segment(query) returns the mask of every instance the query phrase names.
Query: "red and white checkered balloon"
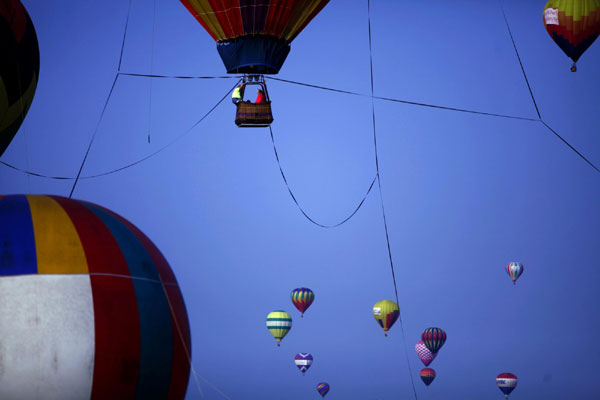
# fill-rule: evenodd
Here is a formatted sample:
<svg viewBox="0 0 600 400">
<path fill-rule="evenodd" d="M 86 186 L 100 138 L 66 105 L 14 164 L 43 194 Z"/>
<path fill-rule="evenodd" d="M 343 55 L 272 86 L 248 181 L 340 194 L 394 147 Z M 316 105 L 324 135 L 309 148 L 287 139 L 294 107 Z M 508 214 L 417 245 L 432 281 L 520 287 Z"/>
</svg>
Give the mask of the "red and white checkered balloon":
<svg viewBox="0 0 600 400">
<path fill-rule="evenodd" d="M 438 353 L 433 353 L 427 348 L 423 342 L 424 341 L 418 341 L 415 347 L 416 354 L 423 363 L 425 366 L 429 366 L 434 359 L 436 358 L 437 354 Z"/>
</svg>

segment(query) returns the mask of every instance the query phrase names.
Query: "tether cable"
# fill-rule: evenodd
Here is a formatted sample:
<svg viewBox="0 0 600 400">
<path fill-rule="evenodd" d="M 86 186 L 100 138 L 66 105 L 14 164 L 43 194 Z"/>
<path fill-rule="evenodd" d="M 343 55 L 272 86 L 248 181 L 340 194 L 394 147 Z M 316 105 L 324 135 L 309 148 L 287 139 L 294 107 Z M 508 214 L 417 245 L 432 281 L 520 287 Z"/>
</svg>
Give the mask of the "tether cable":
<svg viewBox="0 0 600 400">
<path fill-rule="evenodd" d="M 377 174 L 376 175 L 379 190 L 381 207 L 384 225 L 387 248 L 395 294 L 396 302 L 399 306 L 399 300 L 391 248 L 388 229 L 383 197 L 378 157 L 375 110 L 374 101 L 374 77 L 373 68 L 372 45 L 371 20 L 370 5 L 370 0 L 367 0 L 368 12 L 369 55 L 370 69 L 371 100 L 372 110 L 373 133 L 375 156 L 375 161 Z M 411 383 L 415 399 L 419 399 L 418 398 L 412 374 L 412 370 L 406 345 L 406 341 L 402 318 L 399 312 L 398 319 L 400 324 L 404 349 Z"/>
<path fill-rule="evenodd" d="M 282 167 L 279 157 L 274 138 L 273 132 L 271 126 L 269 126 L 269 130 L 277 163 L 282 177 L 289 193 L 292 199 L 298 208 L 307 220 L 316 225 L 323 228 L 334 228 L 339 226 L 345 223 L 351 219 L 358 211 L 362 206 L 369 195 L 372 189 L 377 178 L 377 174 L 373 179 L 367 191 L 354 210 L 351 214 L 341 221 L 337 223 L 332 225 L 328 225 L 322 224 L 318 222 L 308 215 L 308 214 L 302 207 L 299 203 L 290 186 L 287 179 Z"/>
</svg>

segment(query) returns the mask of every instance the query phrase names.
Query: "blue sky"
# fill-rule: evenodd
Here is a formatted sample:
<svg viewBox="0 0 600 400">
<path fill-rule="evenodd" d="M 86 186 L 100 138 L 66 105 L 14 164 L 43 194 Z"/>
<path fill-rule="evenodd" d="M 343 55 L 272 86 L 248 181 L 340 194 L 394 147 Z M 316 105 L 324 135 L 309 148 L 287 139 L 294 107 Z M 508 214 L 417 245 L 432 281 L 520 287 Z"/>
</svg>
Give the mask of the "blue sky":
<svg viewBox="0 0 600 400">
<path fill-rule="evenodd" d="M 500 372 L 513 372 L 520 380 L 510 399 L 599 399 L 600 385 L 591 376 L 600 352 L 593 344 L 600 325 L 598 286 L 600 282 L 600 175 L 551 133 L 541 122 L 501 118 L 374 100 L 380 173 L 409 361 L 420 399 L 503 399 L 493 380 Z M 324 380 L 332 386 L 327 399 L 414 399 L 399 323 L 386 339 L 370 312 L 375 301 L 394 298 L 379 192 L 375 186 L 356 216 L 339 228 L 323 229 L 307 221 L 294 204 L 280 175 L 268 129 L 239 129 L 233 124 L 234 108 L 228 98 L 211 115 L 168 148 L 134 167 L 102 177 L 79 180 L 73 196 L 107 206 L 139 226 L 163 252 L 175 272 L 185 298 L 192 331 L 194 365 L 203 395 L 191 376 L 187 399 L 319 399 L 315 384 Z M 97 124 L 98 128 L 82 177 L 109 172 L 153 153 L 183 134 L 233 86 L 235 79 L 185 80 L 119 76 L 104 115 L 102 111 L 117 71 L 128 7 L 128 1 L 22 0 L 35 23 L 41 51 L 40 77 L 34 102 L 19 132 L 0 161 L 42 174 L 75 177 Z M 497 1 L 414 2 L 374 0 L 371 5 L 372 50 L 375 96 L 536 119 L 537 115 Z M 333 225 L 349 215 L 363 197 L 376 173 L 370 98 L 325 91 L 271 80 L 269 86 L 275 120 L 272 126 L 282 168 L 299 203 L 313 220 Z M 596 165 L 600 165 L 600 74 L 600 46 L 597 42 L 580 58 L 578 73 L 569 72 L 570 61 L 547 35 L 542 22 L 543 1 L 502 1 L 542 119 Z M 370 95 L 367 0 L 332 0 L 292 44 L 292 50 L 278 77 Z M 120 70 L 127 73 L 201 76 L 226 75 L 212 39 L 178 1 L 133 0 Z M 73 182 L 34 178 L 0 165 L 0 193 L 44 193 L 68 196 Z M 449 339 L 432 365 L 438 376 L 427 391 L 417 375 L 422 366 L 413 350 L 423 328 L 443 327 Z M 265 327 L 266 314 L 284 308 L 293 316 L 293 328 L 279 348 Z M 302 320 L 288 296 L 299 285 L 314 289 L 316 299 Z M 316 360 L 304 377 L 292 363 L 297 352 L 311 352 Z M 510 260 L 523 262 L 526 270 L 515 287 L 503 269 Z"/>
</svg>

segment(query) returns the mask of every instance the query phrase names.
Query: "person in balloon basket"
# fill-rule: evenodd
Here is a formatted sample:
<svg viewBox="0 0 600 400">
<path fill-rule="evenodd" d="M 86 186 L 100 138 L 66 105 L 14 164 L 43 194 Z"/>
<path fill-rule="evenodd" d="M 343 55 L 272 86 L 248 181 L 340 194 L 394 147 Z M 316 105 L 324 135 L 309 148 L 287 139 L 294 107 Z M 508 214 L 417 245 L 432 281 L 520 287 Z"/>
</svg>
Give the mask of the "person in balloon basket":
<svg viewBox="0 0 600 400">
<path fill-rule="evenodd" d="M 246 86 L 242 83 L 235 88 L 232 94 L 232 100 L 233 104 L 236 104 L 242 101 L 245 87 Z"/>
<path fill-rule="evenodd" d="M 257 89 L 257 96 L 255 102 L 257 104 L 267 103 L 266 102 L 266 98 L 262 90 L 261 89 Z"/>
</svg>

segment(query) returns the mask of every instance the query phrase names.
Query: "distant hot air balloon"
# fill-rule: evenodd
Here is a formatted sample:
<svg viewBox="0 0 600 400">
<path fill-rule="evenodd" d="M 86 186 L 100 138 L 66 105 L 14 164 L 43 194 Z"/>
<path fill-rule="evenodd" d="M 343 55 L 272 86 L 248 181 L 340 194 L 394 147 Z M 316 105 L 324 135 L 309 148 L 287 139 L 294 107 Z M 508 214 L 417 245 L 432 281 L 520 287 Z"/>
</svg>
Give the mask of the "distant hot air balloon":
<svg viewBox="0 0 600 400">
<path fill-rule="evenodd" d="M 398 305 L 394 302 L 390 300 L 383 300 L 376 303 L 373 308 L 373 314 L 375 318 L 378 323 L 383 329 L 385 333 L 387 337 L 387 333 L 399 317 L 400 313 Z"/>
<path fill-rule="evenodd" d="M 330 388 L 329 384 L 324 382 L 317 384 L 317 390 L 322 397 L 323 399 L 328 392 L 329 392 Z"/>
<path fill-rule="evenodd" d="M 502 373 L 497 376 L 496 381 L 497 385 L 501 391 L 505 394 L 505 398 L 508 399 L 509 394 L 512 392 L 517 385 L 517 378 L 514 374 L 510 373 Z"/>
<path fill-rule="evenodd" d="M 436 374 L 434 370 L 430 368 L 425 368 L 420 371 L 420 377 L 427 387 L 428 386 L 429 386 L 435 378 Z"/>
<path fill-rule="evenodd" d="M 100 206 L 87 202 L 56 196 L 28 195 L 0 196 L 0 334 L 1 348 L 0 399 L 25 399 L 30 400 L 53 399 L 184 399 L 190 371 L 191 341 L 185 304 L 173 271 L 161 253 L 145 234 L 124 218 Z"/>
<path fill-rule="evenodd" d="M 298 353 L 295 357 L 295 363 L 302 373 L 303 376 L 305 373 L 310 367 L 313 361 L 313 356 L 309 353 Z"/>
<path fill-rule="evenodd" d="M 267 74 L 277 74 L 284 62 L 290 50 L 290 43 L 322 9 L 329 0 L 231 0 L 224 1 L 206 0 L 180 0 L 183 4 L 217 43 L 217 48 L 228 73 Z"/>
<path fill-rule="evenodd" d="M 280 346 L 281 341 L 287 334 L 291 328 L 292 324 L 292 319 L 290 315 L 286 312 L 281 310 L 277 310 L 268 314 L 266 322 L 267 327 L 277 342 L 277 346 Z"/>
<path fill-rule="evenodd" d="M 423 363 L 426 367 L 430 365 L 437 355 L 437 353 L 433 353 L 427 348 L 423 342 L 424 341 L 418 341 L 416 345 L 415 346 L 415 350 L 419 358 Z"/>
<path fill-rule="evenodd" d="M 16 134 L 24 119 L 33 100 L 38 81 L 40 60 L 38 41 L 32 20 L 19 0 L 0 0 L 0 136 L 0 157 L 2 155 Z"/>
<path fill-rule="evenodd" d="M 293 290 L 291 294 L 291 299 L 294 305 L 301 313 L 301 317 L 303 317 L 303 313 L 308 309 L 313 302 L 315 297 L 313 290 L 306 288 L 302 287 Z"/>
<path fill-rule="evenodd" d="M 549 0 L 543 10 L 543 20 L 547 31 L 552 38 L 565 54 L 573 60 L 573 65 L 570 70 L 576 72 L 576 63 L 581 56 L 590 46 L 600 34 L 600 0 Z"/>
<path fill-rule="evenodd" d="M 422 333 L 421 337 L 423 342 L 428 349 L 433 353 L 437 353 L 444 344 L 446 340 L 446 334 L 441 328 L 431 327 L 433 328 L 428 328 Z"/>
<path fill-rule="evenodd" d="M 522 263 L 516 262 L 511 262 L 507 265 L 506 269 L 508 274 L 512 280 L 514 285 L 515 284 L 516 284 L 517 279 L 520 277 L 524 270 L 524 267 Z"/>
</svg>

